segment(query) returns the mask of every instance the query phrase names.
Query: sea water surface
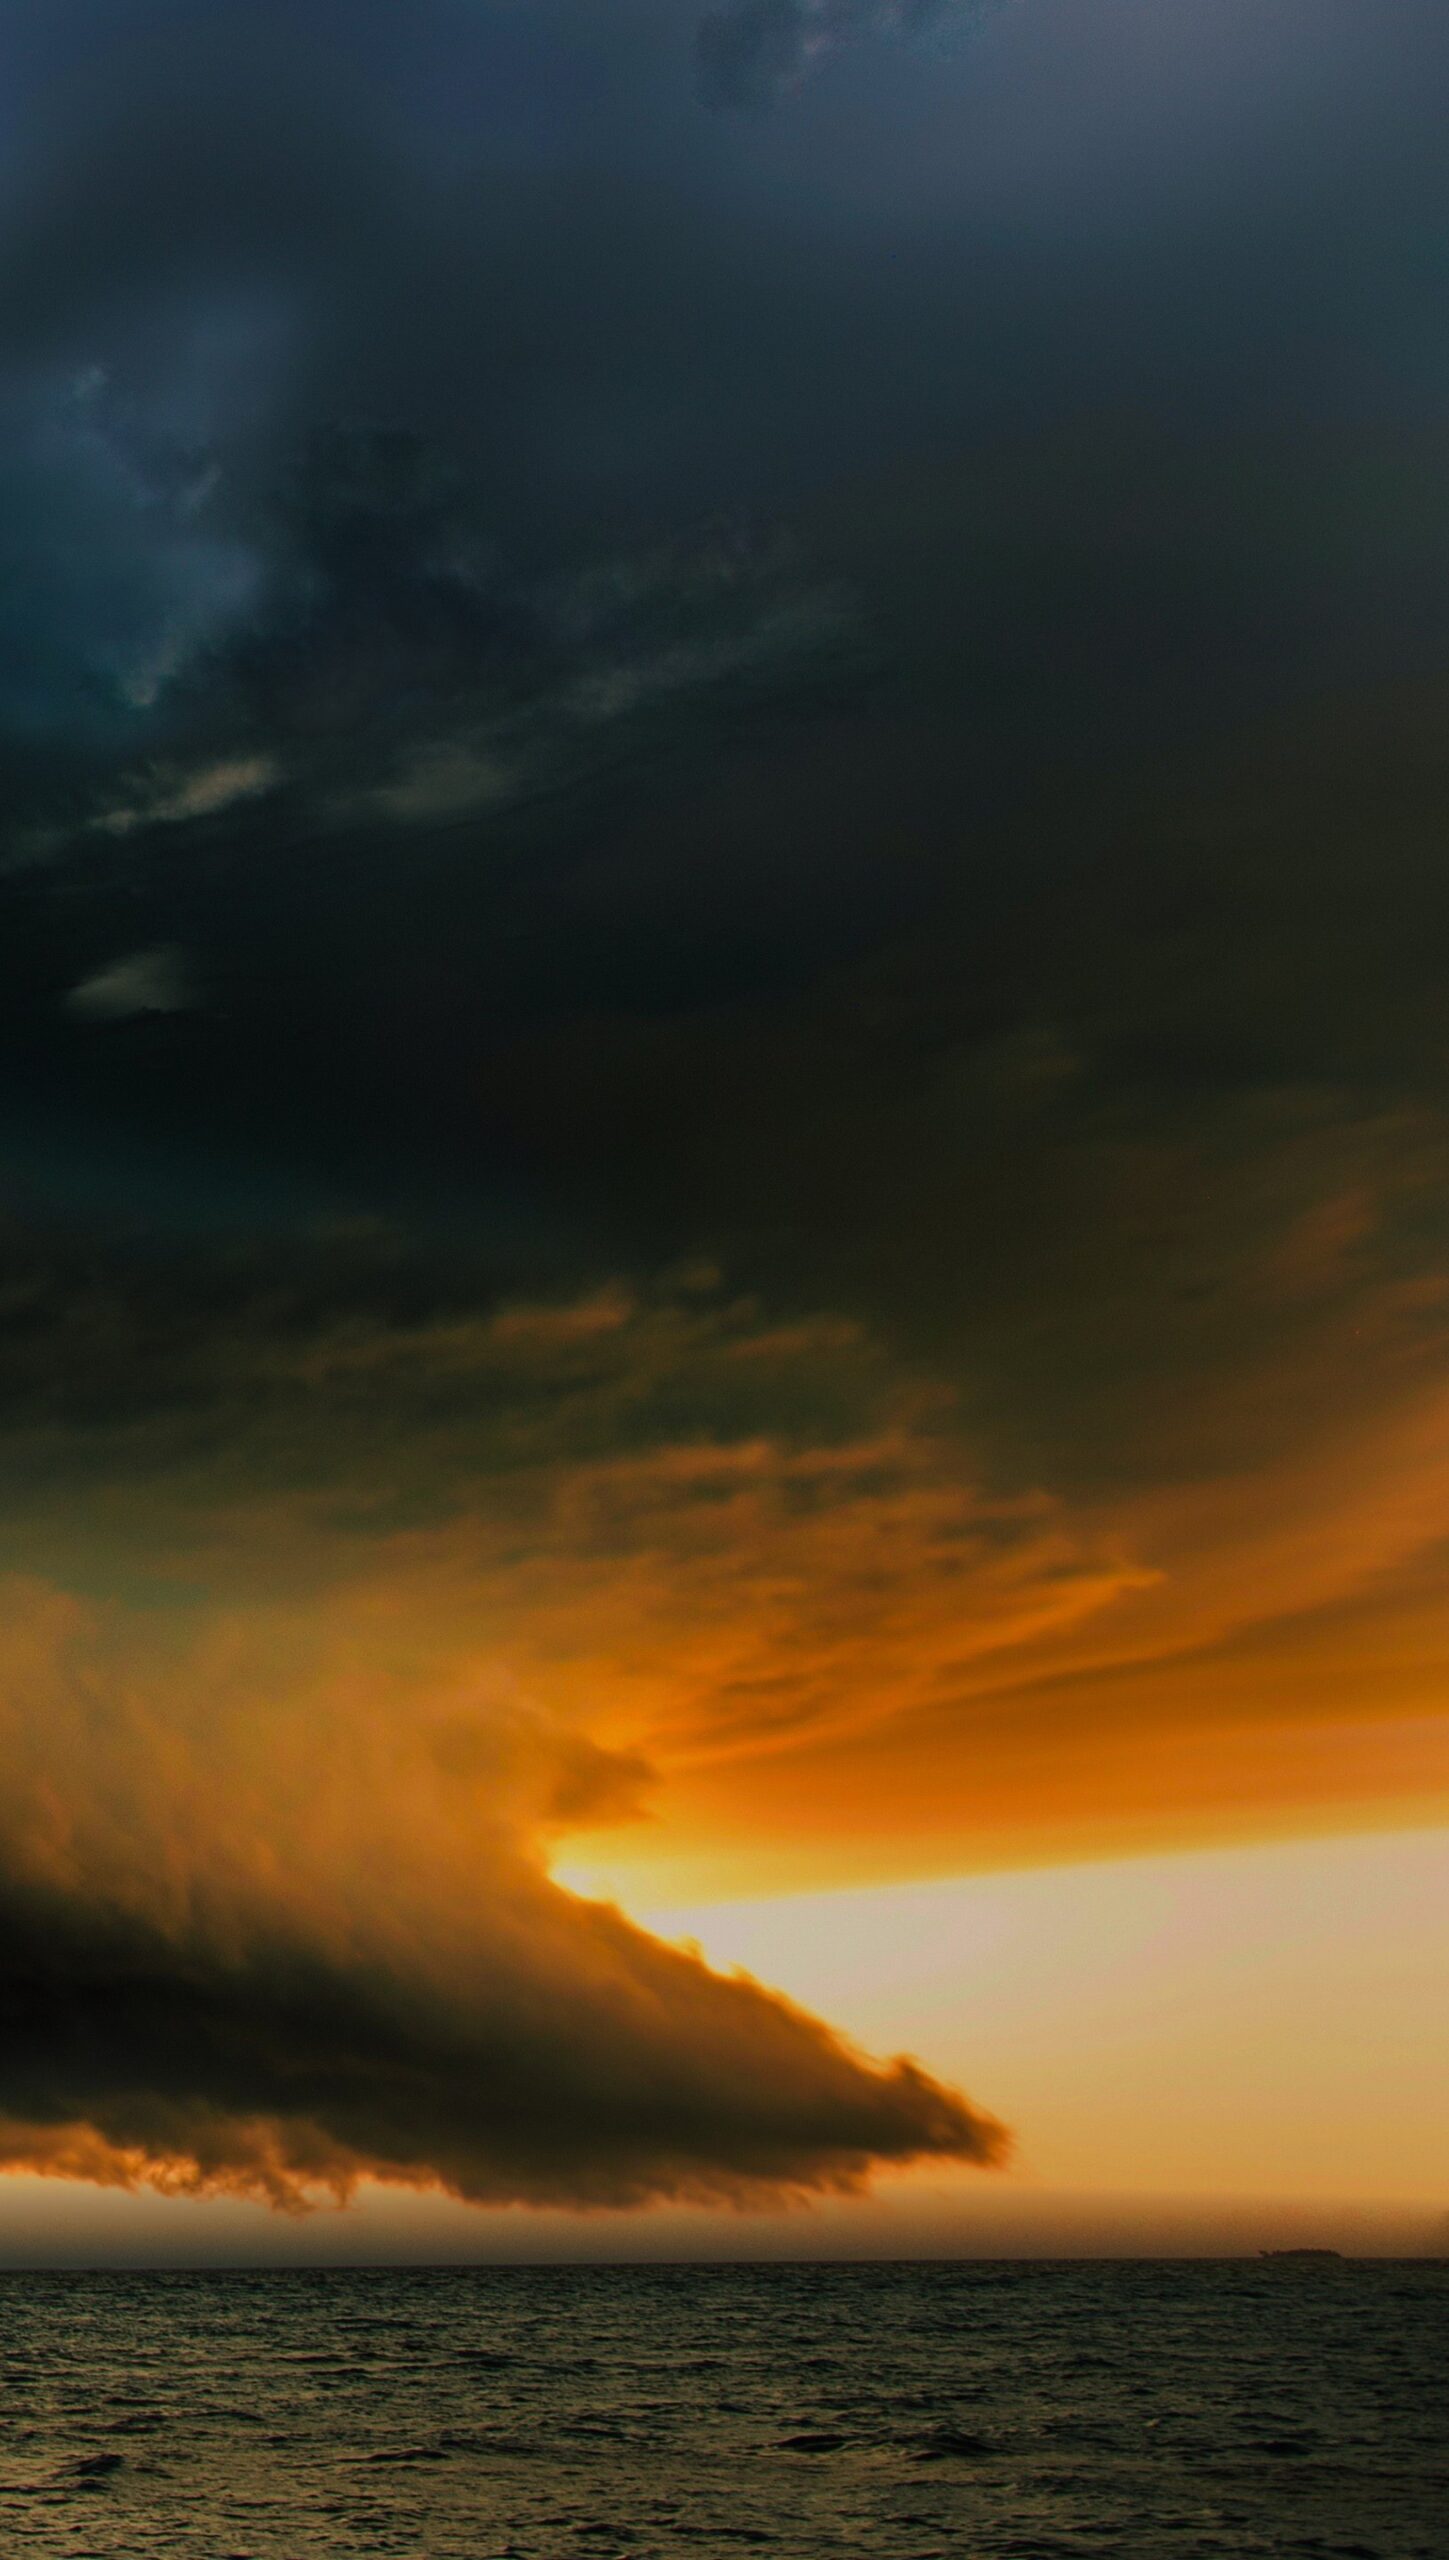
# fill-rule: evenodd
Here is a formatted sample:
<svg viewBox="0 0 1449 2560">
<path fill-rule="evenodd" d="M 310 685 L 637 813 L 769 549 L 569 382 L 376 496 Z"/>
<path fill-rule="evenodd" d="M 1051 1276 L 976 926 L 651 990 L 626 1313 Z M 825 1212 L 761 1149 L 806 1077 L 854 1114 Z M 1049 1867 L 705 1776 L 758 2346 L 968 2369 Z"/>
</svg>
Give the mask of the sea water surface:
<svg viewBox="0 0 1449 2560">
<path fill-rule="evenodd" d="M 783 2560 L 929 2560 L 1078 2560 L 1078 2555 L 1272 2555 L 1272 2560 L 1445 2560 L 1449 2552 L 1449 2268 L 1432 2263 L 1262 2261 L 6 2274 L 0 2277 L 0 2552 L 211 2560 L 310 2560 L 313 2554 L 408 2554 L 408 2560 L 697 2560 L 756 2552 Z"/>
</svg>

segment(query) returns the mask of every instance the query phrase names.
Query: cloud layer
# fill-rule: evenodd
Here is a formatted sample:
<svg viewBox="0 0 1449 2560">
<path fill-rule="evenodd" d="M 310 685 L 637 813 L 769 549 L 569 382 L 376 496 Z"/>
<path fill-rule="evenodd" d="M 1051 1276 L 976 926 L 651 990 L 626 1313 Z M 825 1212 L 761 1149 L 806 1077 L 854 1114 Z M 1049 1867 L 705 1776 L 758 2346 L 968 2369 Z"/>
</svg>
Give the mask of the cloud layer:
<svg viewBox="0 0 1449 2560">
<path fill-rule="evenodd" d="M 574 2204 L 817 2192 L 909 2158 L 993 2158 L 993 2125 L 919 2071 L 848 2054 L 822 2025 L 563 1891 L 550 1874 L 605 1848 L 689 1893 L 1417 1813 L 1445 1794 L 1442 1428 L 1449 1371 L 1442 738 L 1449 568 L 1437 374 L 1445 17 L 1410 0 L 1366 23 L 1350 0 L 1033 0 L 972 47 L 920 41 L 978 13 L 867 0 L 504 4 L 0 0 L 15 123 L 0 326 L 0 1293 L 1 2109 L 12 2163 L 298 2198 L 370 2175 Z M 798 89 L 780 114 L 717 112 Z"/>
</svg>

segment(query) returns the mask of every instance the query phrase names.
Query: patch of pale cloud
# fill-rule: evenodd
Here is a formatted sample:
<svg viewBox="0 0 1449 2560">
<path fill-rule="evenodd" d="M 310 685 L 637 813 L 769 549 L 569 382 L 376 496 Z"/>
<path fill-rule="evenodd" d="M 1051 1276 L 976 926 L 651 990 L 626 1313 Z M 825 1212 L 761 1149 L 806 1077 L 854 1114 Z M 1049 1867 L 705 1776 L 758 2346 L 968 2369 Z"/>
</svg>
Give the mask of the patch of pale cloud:
<svg viewBox="0 0 1449 2560">
<path fill-rule="evenodd" d="M 136 783 L 133 795 L 89 820 L 92 831 L 120 837 L 154 826 L 178 825 L 215 816 L 275 788 L 282 777 L 277 759 L 264 753 L 221 758 L 188 771 L 158 767 Z"/>
<path fill-rule="evenodd" d="M 363 794 L 343 797 L 337 804 L 340 814 L 369 816 L 405 825 L 442 823 L 509 805 L 518 795 L 518 777 L 506 762 L 476 744 L 461 740 L 432 745 L 393 779 Z"/>
<path fill-rule="evenodd" d="M 796 86 L 811 70 L 850 43 L 873 37 L 914 37 L 944 27 L 973 23 L 1001 0 L 726 0 L 703 19 L 695 42 L 704 93 L 715 102 L 735 106 L 760 105 Z"/>
<path fill-rule="evenodd" d="M 98 1023 L 115 1023 L 148 1014 L 176 1014 L 196 1009 L 202 1002 L 186 954 L 175 946 L 161 946 L 123 956 L 72 988 L 65 1000 L 66 1010 L 77 1019 Z"/>
</svg>

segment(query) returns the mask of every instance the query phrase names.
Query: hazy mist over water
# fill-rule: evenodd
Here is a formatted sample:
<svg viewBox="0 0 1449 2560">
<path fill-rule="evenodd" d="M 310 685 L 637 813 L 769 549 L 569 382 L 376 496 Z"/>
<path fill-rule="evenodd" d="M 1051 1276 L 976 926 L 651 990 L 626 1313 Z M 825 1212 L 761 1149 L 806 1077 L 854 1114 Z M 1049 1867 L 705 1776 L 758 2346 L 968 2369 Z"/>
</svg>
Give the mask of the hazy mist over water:
<svg viewBox="0 0 1449 2560">
<path fill-rule="evenodd" d="M 1449 2289 L 1437 2262 L 1316 2261 L 870 2265 L 7 2275 L 0 2279 L 0 2542 L 6 2550 L 144 2560 L 311 2560 L 311 2554 L 396 2554 L 412 2560 L 636 2560 L 757 2551 L 808 2560 L 861 2551 L 888 2560 L 1062 2560 L 1100 2552 L 1179 2560 L 1442 2560 L 1449 2474 L 1443 2379 Z"/>
</svg>

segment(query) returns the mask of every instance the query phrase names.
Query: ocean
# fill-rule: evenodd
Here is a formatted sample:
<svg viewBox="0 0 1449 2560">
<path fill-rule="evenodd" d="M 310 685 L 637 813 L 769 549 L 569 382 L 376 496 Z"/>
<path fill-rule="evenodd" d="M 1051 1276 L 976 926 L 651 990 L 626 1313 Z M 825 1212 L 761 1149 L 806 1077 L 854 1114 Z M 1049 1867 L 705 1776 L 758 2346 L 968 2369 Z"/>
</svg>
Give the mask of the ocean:
<svg viewBox="0 0 1449 2560">
<path fill-rule="evenodd" d="M 7 2274 L 0 2277 L 0 2552 L 182 2560 L 311 2560 L 311 2555 L 405 2555 L 411 2560 L 704 2560 L 756 2552 L 783 2560 L 988 2560 L 1202 2560 L 1268 2554 L 1275 2560 L 1445 2560 L 1449 2552 L 1449 2266 L 1422 2261 L 996 2263 Z"/>
</svg>

